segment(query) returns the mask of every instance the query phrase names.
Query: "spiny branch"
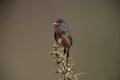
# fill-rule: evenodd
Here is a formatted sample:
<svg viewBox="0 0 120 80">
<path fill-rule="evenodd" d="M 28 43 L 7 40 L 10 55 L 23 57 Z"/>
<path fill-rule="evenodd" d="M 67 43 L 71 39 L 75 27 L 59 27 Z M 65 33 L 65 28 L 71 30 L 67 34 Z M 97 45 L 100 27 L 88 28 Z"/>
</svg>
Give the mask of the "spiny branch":
<svg viewBox="0 0 120 80">
<path fill-rule="evenodd" d="M 53 50 L 50 54 L 54 56 L 54 59 L 58 67 L 58 71 L 57 69 L 56 73 L 59 73 L 60 77 L 59 76 L 59 80 L 76 80 L 80 79 L 78 78 L 80 75 L 80 73 L 78 73 L 74 72 L 72 68 L 72 64 L 69 64 L 69 67 L 64 64 L 65 61 L 63 57 L 64 50 L 63 47 L 57 46 L 59 45 L 54 44 L 53 46 Z M 69 59 L 70 59 L 70 58 L 69 57 Z"/>
</svg>

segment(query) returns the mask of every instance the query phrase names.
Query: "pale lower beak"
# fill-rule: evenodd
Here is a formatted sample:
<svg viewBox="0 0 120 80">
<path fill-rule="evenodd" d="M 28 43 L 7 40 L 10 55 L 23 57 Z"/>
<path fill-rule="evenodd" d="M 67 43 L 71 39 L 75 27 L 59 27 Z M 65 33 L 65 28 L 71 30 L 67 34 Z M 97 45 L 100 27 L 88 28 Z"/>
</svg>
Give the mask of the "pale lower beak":
<svg viewBox="0 0 120 80">
<path fill-rule="evenodd" d="M 53 25 L 58 25 L 58 23 L 53 23 Z"/>
</svg>

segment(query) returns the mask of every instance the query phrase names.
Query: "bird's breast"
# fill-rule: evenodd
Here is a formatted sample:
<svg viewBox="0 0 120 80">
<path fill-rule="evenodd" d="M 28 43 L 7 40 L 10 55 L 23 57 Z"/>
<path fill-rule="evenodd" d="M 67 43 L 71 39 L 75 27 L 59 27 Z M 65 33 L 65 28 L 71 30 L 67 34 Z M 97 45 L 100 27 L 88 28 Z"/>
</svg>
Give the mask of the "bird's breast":
<svg viewBox="0 0 120 80">
<path fill-rule="evenodd" d="M 62 39 L 60 38 L 59 37 L 57 41 L 59 42 L 57 43 L 61 45 L 62 43 Z"/>
<path fill-rule="evenodd" d="M 62 43 L 65 48 L 69 48 L 71 46 L 71 42 L 69 38 L 67 36 L 63 36 L 62 39 Z"/>
</svg>

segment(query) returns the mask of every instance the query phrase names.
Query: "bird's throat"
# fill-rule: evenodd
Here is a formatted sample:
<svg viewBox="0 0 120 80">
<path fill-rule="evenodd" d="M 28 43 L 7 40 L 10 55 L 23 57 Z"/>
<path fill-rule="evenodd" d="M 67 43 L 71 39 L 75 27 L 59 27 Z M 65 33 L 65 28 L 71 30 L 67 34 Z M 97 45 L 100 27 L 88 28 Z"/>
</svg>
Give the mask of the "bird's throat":
<svg viewBox="0 0 120 80">
<path fill-rule="evenodd" d="M 60 38 L 58 38 L 58 44 L 60 44 L 61 46 L 62 40 L 61 38 Z"/>
</svg>

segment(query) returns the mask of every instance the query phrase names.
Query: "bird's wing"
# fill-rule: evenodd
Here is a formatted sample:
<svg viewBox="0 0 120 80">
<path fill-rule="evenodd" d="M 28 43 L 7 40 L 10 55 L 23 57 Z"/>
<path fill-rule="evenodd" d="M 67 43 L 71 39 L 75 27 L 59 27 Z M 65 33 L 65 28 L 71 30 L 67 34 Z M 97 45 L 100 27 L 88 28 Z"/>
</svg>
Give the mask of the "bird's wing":
<svg viewBox="0 0 120 80">
<path fill-rule="evenodd" d="M 57 43 L 57 35 L 55 31 L 54 36 L 54 38 Z"/>
<path fill-rule="evenodd" d="M 71 43 L 72 46 L 73 42 L 71 35 L 69 36 L 68 37 Z"/>
</svg>

